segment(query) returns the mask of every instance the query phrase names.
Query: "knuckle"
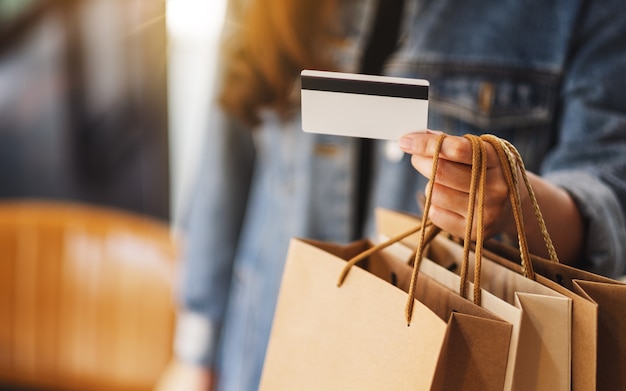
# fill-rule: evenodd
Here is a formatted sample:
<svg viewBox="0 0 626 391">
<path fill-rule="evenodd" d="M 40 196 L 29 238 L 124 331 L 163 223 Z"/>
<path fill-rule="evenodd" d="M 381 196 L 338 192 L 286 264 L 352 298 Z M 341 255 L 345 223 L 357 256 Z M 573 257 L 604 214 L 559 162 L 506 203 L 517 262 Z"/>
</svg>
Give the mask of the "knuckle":
<svg viewBox="0 0 626 391">
<path fill-rule="evenodd" d="M 472 146 L 470 141 L 464 138 L 455 138 L 453 141 L 446 144 L 445 155 L 448 159 L 459 162 L 472 162 Z"/>
</svg>

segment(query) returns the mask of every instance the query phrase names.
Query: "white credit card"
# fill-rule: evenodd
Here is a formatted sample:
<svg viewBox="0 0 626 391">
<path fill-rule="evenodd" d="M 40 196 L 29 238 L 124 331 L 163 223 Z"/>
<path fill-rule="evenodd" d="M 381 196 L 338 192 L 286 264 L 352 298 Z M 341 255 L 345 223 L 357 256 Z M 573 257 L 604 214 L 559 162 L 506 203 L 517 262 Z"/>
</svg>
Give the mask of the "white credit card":
<svg viewBox="0 0 626 391">
<path fill-rule="evenodd" d="M 305 132 L 388 140 L 396 140 L 406 133 L 421 131 L 427 129 L 429 82 L 425 80 L 404 78 L 321 71 L 305 70 L 301 72 L 301 93 L 302 127 Z"/>
</svg>

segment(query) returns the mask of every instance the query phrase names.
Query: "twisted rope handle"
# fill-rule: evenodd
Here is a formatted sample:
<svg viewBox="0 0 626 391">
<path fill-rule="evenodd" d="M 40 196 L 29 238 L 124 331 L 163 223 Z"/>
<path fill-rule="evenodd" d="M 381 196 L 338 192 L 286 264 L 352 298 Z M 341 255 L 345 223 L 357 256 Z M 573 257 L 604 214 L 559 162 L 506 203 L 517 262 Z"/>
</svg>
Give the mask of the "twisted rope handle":
<svg viewBox="0 0 626 391">
<path fill-rule="evenodd" d="M 467 279 L 472 226 L 474 219 L 476 200 L 477 195 L 478 199 L 477 240 L 474 275 L 474 302 L 480 305 L 481 300 L 480 279 L 481 274 L 482 244 L 484 240 L 484 206 L 486 175 L 486 151 L 484 145 L 478 136 L 466 135 L 472 144 L 472 165 L 470 187 L 470 198 L 468 204 L 468 215 L 466 219 L 466 225 L 463 258 L 461 268 L 461 280 L 460 293 L 463 297 L 467 297 Z M 426 245 L 440 231 L 438 227 L 429 234 L 428 241 L 425 237 L 425 230 L 422 230 L 415 253 L 414 264 L 409 290 L 409 295 L 405 309 L 406 324 L 410 324 L 414 305 L 414 296 L 418 274 Z M 446 135 L 442 134 L 438 138 L 433 158 L 433 163 L 430 178 L 431 185 L 428 189 L 422 215 L 422 225 L 427 224 L 432 199 L 433 185 L 437 171 L 440 151 Z"/>
<path fill-rule="evenodd" d="M 519 167 L 524 183 L 529 195 L 535 216 L 538 223 L 539 224 L 543 239 L 549 254 L 550 261 L 557 263 L 560 263 L 550 236 L 533 189 L 528 177 L 523 160 L 517 149 L 509 142 L 503 139 L 497 139 L 509 150 L 510 162 L 511 162 L 513 157 L 516 163 L 511 163 L 513 167 Z M 519 189 L 518 191 L 518 198 L 519 196 Z"/>
<path fill-rule="evenodd" d="M 528 246 L 522 211 L 521 198 L 519 190 L 518 169 L 521 174 L 525 185 L 529 195 L 535 216 L 539 224 L 543 239 L 550 256 L 551 261 L 557 263 L 559 262 L 556 252 L 541 212 L 535 195 L 527 175 L 523 161 L 517 149 L 509 142 L 492 135 L 482 135 L 481 138 L 491 144 L 497 151 L 509 189 L 509 195 L 511 202 L 517 233 L 521 260 L 522 272 L 525 277 L 535 280 L 535 276 Z"/>
<path fill-rule="evenodd" d="M 405 310 L 405 317 L 407 321 L 407 325 L 410 325 L 412 316 L 417 278 L 422 259 L 425 246 L 425 230 L 421 230 L 416 253 L 414 260 L 414 264 L 409 289 L 409 293 Z M 433 161 L 430 179 L 431 186 L 428 187 L 423 210 L 421 225 L 425 227 L 428 221 L 428 216 L 432 200 L 433 185 L 435 181 L 436 174 L 439 160 L 439 156 L 443 141 L 447 135 L 442 134 L 438 137 L 435 151 L 433 157 Z"/>
<path fill-rule="evenodd" d="M 486 172 L 487 168 L 486 149 L 483 140 L 491 144 L 497 152 L 509 191 L 509 195 L 517 231 L 523 273 L 525 277 L 535 280 L 535 275 L 531 261 L 524 225 L 517 172 L 519 168 L 530 197 L 534 212 L 540 227 L 544 241 L 553 262 L 559 262 L 554 247 L 548 232 L 535 195 L 529 180 L 520 154 L 512 144 L 493 135 L 464 135 L 472 143 L 472 164 L 468 208 L 464 238 L 463 258 L 461 268 L 460 295 L 467 298 L 468 270 L 472 227 L 475 219 L 477 227 L 475 251 L 474 284 L 474 303 L 481 305 L 481 276 L 482 254 L 484 239 L 484 204 L 486 188 Z M 442 133 L 438 138 L 434 154 L 430 181 L 431 185 L 428 187 L 420 225 L 409 230 L 371 248 L 348 260 L 339 277 L 337 287 L 342 285 L 352 267 L 361 260 L 417 232 L 421 233 L 414 254 L 413 268 L 405 311 L 407 326 L 411 323 L 417 279 L 425 247 L 442 230 L 431 223 L 428 218 L 432 200 L 433 184 L 436 176 L 441 148 L 446 135 Z M 432 226 L 426 237 L 426 228 Z"/>
<path fill-rule="evenodd" d="M 469 262 L 471 235 L 474 220 L 477 220 L 477 228 L 475 252 L 474 277 L 474 301 L 477 305 L 481 305 L 481 282 L 482 253 L 484 238 L 484 205 L 486 182 L 486 175 L 487 163 L 485 146 L 479 137 L 474 135 L 464 135 L 472 144 L 472 165 L 470 187 L 470 198 L 468 204 L 468 214 L 466 221 L 462 266 L 460 276 L 461 278 L 459 291 L 462 297 L 467 297 L 467 287 L 468 283 L 467 278 Z M 478 209 L 476 219 L 474 219 L 474 210 L 476 202 L 476 195 L 478 199 L 477 205 Z"/>
<path fill-rule="evenodd" d="M 430 224 L 430 228 L 425 235 L 424 242 L 424 247 L 427 247 L 432 241 L 442 230 L 442 229 L 438 227 L 431 223 Z M 417 253 L 418 249 L 417 250 L 417 246 L 411 254 L 410 259 L 410 260 L 408 264 L 409 266 L 413 267 Z"/>
<path fill-rule="evenodd" d="M 513 163 L 514 158 L 510 153 L 509 148 L 503 143 L 501 139 L 491 135 L 482 135 L 481 138 L 491 144 L 497 152 L 509 191 L 509 196 L 515 221 L 520 251 L 522 271 L 523 275 L 530 279 L 535 279 L 534 271 L 531 263 L 523 219 L 517 175 L 517 165 Z"/>
<path fill-rule="evenodd" d="M 362 260 L 386 248 L 419 231 L 422 230 L 422 224 L 408 230 L 372 247 L 367 250 L 362 252 L 348 260 L 342 270 L 338 279 L 337 286 L 341 287 L 352 267 Z M 433 226 L 431 222 L 428 222 L 425 227 Z"/>
</svg>

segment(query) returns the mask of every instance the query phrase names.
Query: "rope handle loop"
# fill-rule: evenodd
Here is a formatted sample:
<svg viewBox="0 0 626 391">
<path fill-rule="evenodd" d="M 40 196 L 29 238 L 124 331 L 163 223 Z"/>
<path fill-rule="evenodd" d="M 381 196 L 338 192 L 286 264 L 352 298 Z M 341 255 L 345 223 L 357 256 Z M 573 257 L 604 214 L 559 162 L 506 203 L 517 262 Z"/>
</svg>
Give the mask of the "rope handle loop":
<svg viewBox="0 0 626 391">
<path fill-rule="evenodd" d="M 412 235 L 421 230 L 422 226 L 419 225 L 378 244 L 358 254 L 347 261 L 339 276 L 337 284 L 338 288 L 342 286 L 348 274 L 352 267 L 362 260 L 394 244 L 399 242 L 409 236 Z M 427 222 L 426 227 L 434 226 L 431 222 Z"/>
<path fill-rule="evenodd" d="M 535 217 L 540 227 L 543 239 L 549 255 L 549 261 L 556 263 L 560 263 L 554 246 L 541 211 L 535 194 L 527 174 L 523 160 L 519 152 L 511 143 L 506 140 L 498 138 L 492 135 L 483 135 L 482 138 L 496 138 L 502 145 L 503 149 L 507 150 L 507 156 L 510 165 L 516 174 L 518 167 L 529 196 Z M 516 196 L 520 197 L 519 192 L 519 188 L 516 188 Z"/>
<path fill-rule="evenodd" d="M 470 198 L 468 204 L 468 214 L 466 219 L 463 257 L 461 265 L 460 295 L 467 298 L 468 274 L 471 236 L 474 216 L 477 212 L 477 241 L 474 274 L 474 302 L 479 305 L 481 301 L 480 279 L 481 273 L 482 245 L 484 233 L 484 206 L 486 175 L 486 150 L 479 137 L 471 135 L 464 136 L 472 143 L 472 163 L 470 187 Z M 410 324 L 414 303 L 413 299 L 420 265 L 427 242 L 422 232 L 415 254 L 414 266 L 409 291 L 409 298 L 406 305 L 405 314 L 408 323 Z M 439 156 L 445 135 L 443 133 L 439 138 L 433 158 L 433 165 L 430 177 L 430 184 L 434 183 L 437 170 Z M 422 219 L 422 224 L 427 221 L 431 203 L 433 186 L 428 186 Z M 475 201 L 478 196 L 478 202 Z"/>
<path fill-rule="evenodd" d="M 539 224 L 543 239 L 552 262 L 559 263 L 556 252 L 541 212 L 535 195 L 527 175 L 521 156 L 515 147 L 509 142 L 493 135 L 482 135 L 481 138 L 491 144 L 496 150 L 498 154 L 509 190 L 509 194 L 516 226 L 523 275 L 528 278 L 535 280 L 535 276 L 527 240 L 522 210 L 519 186 L 518 172 L 520 172 L 527 190 L 535 216 Z"/>
<path fill-rule="evenodd" d="M 522 271 L 524 276 L 534 280 L 535 276 L 530 256 L 523 219 L 518 174 L 519 170 L 526 187 L 551 260 L 558 263 L 558 258 L 523 163 L 521 156 L 515 147 L 507 141 L 490 134 L 478 136 L 468 134 L 464 136 L 472 143 L 472 164 L 468 207 L 463 246 L 463 256 L 460 275 L 461 279 L 459 291 L 462 297 L 467 297 L 469 258 L 472 228 L 476 220 L 475 262 L 474 267 L 474 303 L 481 305 L 481 276 L 482 254 L 484 239 L 484 205 L 486 193 L 487 155 L 484 141 L 492 145 L 497 152 L 509 191 L 509 196 L 515 221 L 520 251 Z M 434 153 L 430 178 L 431 185 L 427 187 L 426 199 L 424 203 L 421 224 L 367 250 L 348 260 L 339 277 L 337 286 L 342 286 L 350 270 L 355 264 L 371 255 L 416 233 L 420 234 L 413 258 L 413 268 L 405 311 L 405 317 L 409 326 L 411 322 L 417 279 L 425 248 L 441 230 L 429 220 L 429 213 L 432 200 L 433 187 L 438 167 L 439 157 L 446 134 L 441 134 L 438 138 Z"/>
<path fill-rule="evenodd" d="M 497 152 L 509 191 L 509 196 L 517 232 L 521 260 L 522 274 L 526 277 L 533 280 L 535 279 L 534 270 L 530 258 L 526 234 L 523 219 L 521 204 L 521 199 L 519 193 L 519 185 L 517 175 L 517 166 L 515 162 L 515 158 L 511 155 L 510 151 L 500 139 L 492 135 L 482 135 L 481 138 L 492 145 Z"/>
<path fill-rule="evenodd" d="M 419 239 L 417 245 L 417 250 L 415 254 L 413 269 L 409 289 L 407 302 L 405 308 L 405 317 L 409 326 L 410 324 L 413 311 L 416 286 L 417 279 L 422 259 L 423 259 L 426 241 L 425 240 L 425 230 L 421 230 Z M 446 135 L 442 133 L 438 138 L 433 156 L 433 160 L 430 178 L 431 185 L 428 186 L 422 216 L 421 226 L 425 226 L 429 222 L 428 217 L 432 200 L 433 186 L 432 185 L 435 181 L 441 148 Z"/>
<path fill-rule="evenodd" d="M 481 305 L 481 291 L 480 287 L 482 259 L 482 253 L 484 238 L 484 206 L 486 182 L 486 171 L 487 167 L 486 152 L 485 146 L 477 135 L 467 135 L 463 136 L 472 142 L 472 163 L 470 187 L 470 198 L 468 202 L 468 214 L 466 218 L 466 229 L 463 244 L 464 250 L 460 276 L 461 278 L 459 291 L 462 297 L 467 297 L 468 274 L 471 234 L 474 221 L 476 221 L 476 239 L 475 254 L 474 277 L 474 301 L 477 305 Z M 473 218 L 475 214 L 474 210 L 477 205 L 477 217 Z"/>
</svg>

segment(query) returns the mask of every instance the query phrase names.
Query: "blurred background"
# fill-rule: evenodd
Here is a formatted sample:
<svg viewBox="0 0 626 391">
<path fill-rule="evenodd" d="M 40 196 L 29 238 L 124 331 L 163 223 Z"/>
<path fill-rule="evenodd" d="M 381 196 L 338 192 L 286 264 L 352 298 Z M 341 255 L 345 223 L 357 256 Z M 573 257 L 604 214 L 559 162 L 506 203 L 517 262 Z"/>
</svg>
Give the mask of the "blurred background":
<svg viewBox="0 0 626 391">
<path fill-rule="evenodd" d="M 213 87 L 217 46 L 227 0 L 0 0 L 0 389 L 121 389 L 149 389 L 169 358 L 173 317 L 172 290 L 181 238 L 175 234 L 196 170 Z"/>
</svg>

